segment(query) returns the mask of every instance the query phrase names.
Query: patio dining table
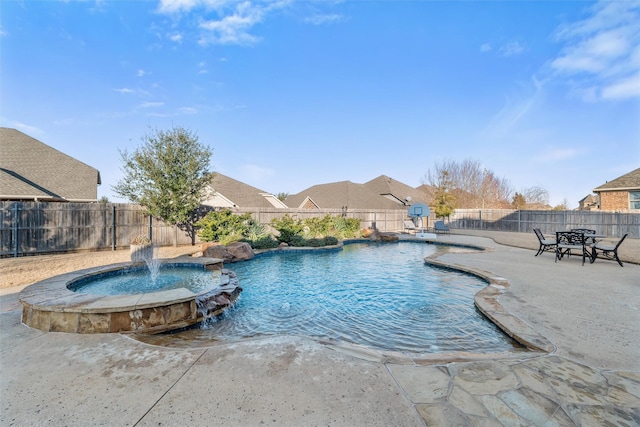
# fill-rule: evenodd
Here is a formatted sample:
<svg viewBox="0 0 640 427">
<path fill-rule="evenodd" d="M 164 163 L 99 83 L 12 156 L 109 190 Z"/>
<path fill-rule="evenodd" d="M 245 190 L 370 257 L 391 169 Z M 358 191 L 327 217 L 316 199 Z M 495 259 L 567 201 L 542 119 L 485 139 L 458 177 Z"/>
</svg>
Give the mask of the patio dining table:
<svg viewBox="0 0 640 427">
<path fill-rule="evenodd" d="M 556 261 L 562 259 L 565 255 L 570 256 L 572 250 L 580 251 L 582 258 L 582 264 L 584 265 L 585 258 L 588 258 L 591 264 L 593 256 L 593 252 L 590 249 L 593 245 L 597 243 L 597 239 L 605 238 L 607 236 L 585 230 L 575 229 L 569 231 L 556 231 L 556 240 L 557 244 L 556 249 Z"/>
<path fill-rule="evenodd" d="M 599 239 L 602 239 L 607 237 L 606 235 L 597 233 L 595 231 L 589 230 L 589 231 L 581 229 L 573 229 L 569 231 L 581 233 L 585 236 L 585 241 L 589 241 L 593 244 L 597 243 Z"/>
</svg>

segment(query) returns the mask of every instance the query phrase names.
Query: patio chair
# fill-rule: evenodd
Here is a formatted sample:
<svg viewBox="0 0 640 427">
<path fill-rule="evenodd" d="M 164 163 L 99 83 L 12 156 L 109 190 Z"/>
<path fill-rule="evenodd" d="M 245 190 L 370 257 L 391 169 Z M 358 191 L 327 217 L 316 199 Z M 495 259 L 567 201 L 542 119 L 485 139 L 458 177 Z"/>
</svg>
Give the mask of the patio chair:
<svg viewBox="0 0 640 427">
<path fill-rule="evenodd" d="M 591 259 L 591 255 L 588 250 L 585 241 L 586 239 L 584 233 L 578 232 L 566 231 L 564 232 L 556 232 L 556 239 L 557 243 L 556 250 L 556 260 L 554 261 L 560 260 L 565 256 L 570 257 L 573 251 L 580 251 L 582 255 L 582 266 L 586 258 Z"/>
<path fill-rule="evenodd" d="M 404 228 L 409 234 L 412 230 L 413 231 L 419 230 L 418 229 L 412 220 L 404 220 L 403 223 Z"/>
<path fill-rule="evenodd" d="M 617 261 L 620 266 L 623 267 L 623 264 L 620 260 L 617 253 L 619 247 L 623 241 L 624 241 L 628 234 L 626 234 L 614 245 L 606 245 L 601 242 L 596 243 L 591 245 L 592 250 L 590 263 L 593 263 L 597 257 L 598 258 L 612 260 Z"/>
<path fill-rule="evenodd" d="M 441 233 L 450 234 L 450 230 L 448 226 L 443 222 L 445 221 L 436 221 L 434 224 L 434 229 L 435 233 Z"/>
<path fill-rule="evenodd" d="M 535 256 L 539 255 L 546 251 L 551 251 L 555 252 L 557 244 L 557 241 L 554 239 L 546 238 L 543 234 L 539 228 L 534 228 L 533 230 L 537 237 L 539 241 L 540 245 L 538 250 Z"/>
</svg>

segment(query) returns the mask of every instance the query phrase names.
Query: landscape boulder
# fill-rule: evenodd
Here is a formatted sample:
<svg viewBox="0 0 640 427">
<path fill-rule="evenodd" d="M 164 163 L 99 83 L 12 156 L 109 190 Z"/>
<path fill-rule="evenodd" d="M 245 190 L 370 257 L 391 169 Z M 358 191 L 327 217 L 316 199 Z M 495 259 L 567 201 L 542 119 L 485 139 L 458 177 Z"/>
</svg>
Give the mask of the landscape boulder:
<svg viewBox="0 0 640 427">
<path fill-rule="evenodd" d="M 369 237 L 370 240 L 372 241 L 391 242 L 395 242 L 399 240 L 397 234 L 393 233 L 382 232 L 375 230 L 377 231 L 373 231 Z"/>
<path fill-rule="evenodd" d="M 203 251 L 203 256 L 206 257 L 222 259 L 224 263 L 231 263 L 251 259 L 256 255 L 249 244 L 245 242 L 233 242 L 226 246 L 222 245 L 207 246 Z"/>
</svg>

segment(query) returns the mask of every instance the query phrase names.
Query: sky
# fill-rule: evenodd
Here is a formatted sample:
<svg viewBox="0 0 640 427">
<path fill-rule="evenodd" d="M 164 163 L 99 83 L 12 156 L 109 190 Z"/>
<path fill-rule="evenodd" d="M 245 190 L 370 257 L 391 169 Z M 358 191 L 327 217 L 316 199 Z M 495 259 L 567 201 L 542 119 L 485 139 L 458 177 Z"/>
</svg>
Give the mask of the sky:
<svg viewBox="0 0 640 427">
<path fill-rule="evenodd" d="M 114 202 L 123 201 L 111 189 L 123 177 L 121 152 L 138 148 L 144 135 L 183 126 L 213 150 L 210 169 L 271 193 L 297 193 L 313 185 L 347 180 L 362 184 L 383 174 L 413 187 L 426 183 L 428 174 L 439 162 L 472 160 L 510 183 L 515 192 L 538 186 L 548 190 L 551 206 L 566 202 L 571 209 L 594 188 L 640 167 L 640 0 L 590 1 L 347 1 L 246 0 L 63 1 L 3 0 L 0 4 L 0 125 L 21 131 L 99 170 L 102 181 L 97 194 Z"/>
</svg>

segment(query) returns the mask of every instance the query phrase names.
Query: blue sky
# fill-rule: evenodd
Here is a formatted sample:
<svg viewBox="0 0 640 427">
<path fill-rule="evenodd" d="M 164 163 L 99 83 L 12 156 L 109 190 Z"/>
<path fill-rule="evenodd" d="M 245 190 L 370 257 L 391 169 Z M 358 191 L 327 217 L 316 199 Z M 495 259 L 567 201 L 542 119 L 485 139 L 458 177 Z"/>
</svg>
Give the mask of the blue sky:
<svg viewBox="0 0 640 427">
<path fill-rule="evenodd" d="M 294 194 L 316 184 L 348 180 L 361 184 L 382 174 L 417 187 L 436 162 L 474 160 L 511 183 L 515 192 L 535 185 L 548 189 L 553 206 L 567 200 L 572 208 L 594 188 L 640 166 L 640 1 L 623 0 L 603 2 L 571 1 L 239 1 L 217 0 L 109 1 L 4 1 L 0 5 L 0 125 L 17 129 L 98 169 L 103 179 L 98 194 L 119 202 L 111 188 L 122 176 L 119 150 L 134 150 L 148 131 L 182 126 L 195 132 L 201 142 L 213 148 L 212 169 L 268 192 Z"/>
</svg>

